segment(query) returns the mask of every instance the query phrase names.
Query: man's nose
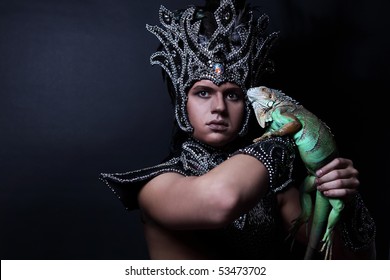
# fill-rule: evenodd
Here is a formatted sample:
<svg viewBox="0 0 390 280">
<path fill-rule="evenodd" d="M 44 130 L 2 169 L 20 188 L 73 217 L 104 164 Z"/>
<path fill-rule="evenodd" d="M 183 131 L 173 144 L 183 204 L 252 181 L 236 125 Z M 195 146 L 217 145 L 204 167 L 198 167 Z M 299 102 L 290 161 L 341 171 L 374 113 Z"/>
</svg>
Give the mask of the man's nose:
<svg viewBox="0 0 390 280">
<path fill-rule="evenodd" d="M 222 93 L 218 93 L 214 95 L 212 106 L 212 112 L 215 113 L 220 113 L 226 111 L 226 106 L 225 99 Z"/>
</svg>

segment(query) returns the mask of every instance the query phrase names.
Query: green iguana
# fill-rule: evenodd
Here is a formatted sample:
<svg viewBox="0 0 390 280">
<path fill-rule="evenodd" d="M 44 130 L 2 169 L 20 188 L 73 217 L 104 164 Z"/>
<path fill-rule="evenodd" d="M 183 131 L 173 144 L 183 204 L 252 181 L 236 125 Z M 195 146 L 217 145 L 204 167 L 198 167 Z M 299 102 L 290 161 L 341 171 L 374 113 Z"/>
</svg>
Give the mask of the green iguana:
<svg viewBox="0 0 390 280">
<path fill-rule="evenodd" d="M 325 259 L 331 259 L 332 243 L 332 232 L 336 224 L 340 218 L 340 213 L 344 207 L 344 202 L 340 199 L 327 198 L 315 188 L 315 172 L 324 165 L 337 156 L 337 147 L 332 133 L 327 125 L 292 98 L 277 90 L 264 87 L 255 87 L 248 90 L 247 95 L 253 107 L 257 120 L 262 128 L 266 128 L 265 133 L 260 137 L 255 139 L 254 142 L 274 136 L 281 136 L 290 134 L 293 138 L 299 151 L 300 156 L 308 172 L 300 187 L 300 191 L 302 211 L 299 217 L 293 221 L 293 225 L 290 231 L 290 235 L 294 236 L 303 223 L 307 225 L 312 213 L 313 219 L 309 240 L 304 259 L 312 259 L 314 254 L 319 246 L 322 237 L 323 244 L 321 251 L 325 251 Z M 312 209 L 313 205 L 311 195 L 316 190 L 316 196 L 314 206 L 314 213 Z"/>
</svg>

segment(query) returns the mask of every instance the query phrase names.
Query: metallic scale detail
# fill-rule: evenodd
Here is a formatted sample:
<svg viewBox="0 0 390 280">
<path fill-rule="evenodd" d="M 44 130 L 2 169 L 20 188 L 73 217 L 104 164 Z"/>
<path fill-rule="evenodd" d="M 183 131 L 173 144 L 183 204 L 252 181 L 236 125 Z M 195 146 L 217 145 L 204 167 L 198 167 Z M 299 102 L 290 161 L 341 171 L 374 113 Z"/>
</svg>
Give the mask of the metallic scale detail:
<svg viewBox="0 0 390 280">
<path fill-rule="evenodd" d="M 295 157 L 296 146 L 290 138 L 284 137 L 274 137 L 269 139 L 259 142 L 238 150 L 232 155 L 239 154 L 245 154 L 253 156 L 263 163 L 267 170 L 268 170 L 270 183 L 270 189 L 274 192 L 279 192 L 289 185 L 293 181 L 292 176 Z"/>
<path fill-rule="evenodd" d="M 370 246 L 375 239 L 376 235 L 376 225 L 374 220 L 371 216 L 367 208 L 364 203 L 362 198 L 359 192 L 349 207 L 353 209 L 353 214 L 347 218 L 342 218 L 342 238 L 346 247 L 355 252 L 366 249 Z"/>
<path fill-rule="evenodd" d="M 198 176 L 202 175 L 221 163 L 228 158 L 228 154 L 206 145 L 194 139 L 183 143 L 182 147 L 183 151 L 181 156 L 181 160 L 183 164 L 184 169 L 189 172 L 193 175 Z"/>
<path fill-rule="evenodd" d="M 207 79 L 219 85 L 225 82 L 232 82 L 240 86 L 244 93 L 251 87 L 259 85 L 260 74 L 266 69 L 268 52 L 278 35 L 277 31 L 265 36 L 265 30 L 269 21 L 268 16 L 264 14 L 255 21 L 252 11 L 249 12 L 249 20 L 241 23 L 239 14 L 234 5 L 232 0 L 221 0 L 218 8 L 213 14 L 217 27 L 213 34 L 208 38 L 200 33 L 201 21 L 198 16 L 198 10 L 192 6 L 179 13 L 173 12 L 161 5 L 159 12 L 160 26 L 146 25 L 147 30 L 154 34 L 162 44 L 163 49 L 154 53 L 150 57 L 151 64 L 161 66 L 171 79 L 176 92 L 175 109 L 175 117 L 180 128 L 185 132 L 192 133 L 193 129 L 188 119 L 186 108 L 187 97 L 186 92 L 197 80 Z M 250 112 L 249 101 L 246 100 L 246 113 L 240 135 L 244 135 L 247 130 Z"/>
</svg>

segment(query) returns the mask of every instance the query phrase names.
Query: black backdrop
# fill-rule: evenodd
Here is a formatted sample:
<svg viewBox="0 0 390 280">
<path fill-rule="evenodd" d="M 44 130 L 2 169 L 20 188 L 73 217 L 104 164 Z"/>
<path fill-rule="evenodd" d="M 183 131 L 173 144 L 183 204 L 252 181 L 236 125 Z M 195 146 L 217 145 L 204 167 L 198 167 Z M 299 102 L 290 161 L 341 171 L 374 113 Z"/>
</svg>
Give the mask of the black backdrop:
<svg viewBox="0 0 390 280">
<path fill-rule="evenodd" d="M 143 259 L 148 257 L 137 212 L 126 212 L 113 194 L 98 178 L 99 172 L 120 172 L 153 165 L 158 162 L 167 154 L 172 118 L 171 106 L 161 79 L 160 69 L 149 65 L 149 57 L 159 43 L 145 28 L 145 23 L 158 24 L 157 12 L 161 3 L 171 10 L 202 1 L 63 0 L 0 0 L 0 223 L 0 259 Z M 389 168 L 389 150 L 383 145 L 388 134 L 385 119 L 385 98 L 390 93 L 386 79 L 389 74 L 388 11 L 385 7 L 386 0 L 304 1 L 273 0 L 269 1 L 251 1 L 271 16 L 270 30 L 281 30 L 281 39 L 275 49 L 276 71 L 264 84 L 279 88 L 297 99 L 331 126 L 344 156 L 353 159 L 360 172 L 361 191 L 378 224 L 378 259 L 389 259 L 388 201 L 390 184 L 387 175 Z"/>
</svg>

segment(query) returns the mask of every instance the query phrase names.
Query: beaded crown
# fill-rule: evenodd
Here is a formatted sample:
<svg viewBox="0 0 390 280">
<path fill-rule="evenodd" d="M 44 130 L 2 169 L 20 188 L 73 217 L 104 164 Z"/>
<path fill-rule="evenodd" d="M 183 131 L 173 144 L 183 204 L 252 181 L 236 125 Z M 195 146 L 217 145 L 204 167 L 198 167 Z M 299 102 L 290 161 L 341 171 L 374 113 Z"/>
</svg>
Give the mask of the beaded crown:
<svg viewBox="0 0 390 280">
<path fill-rule="evenodd" d="M 267 54 L 274 40 L 278 36 L 277 31 L 265 36 L 265 30 L 269 21 L 268 16 L 264 14 L 254 21 L 253 11 L 249 11 L 249 17 L 242 21 L 242 11 L 236 9 L 233 0 L 221 0 L 219 6 L 212 15 L 216 24 L 216 28 L 212 35 L 208 37 L 201 33 L 201 19 L 197 14 L 198 10 L 193 6 L 187 8 L 179 14 L 173 12 L 161 5 L 159 12 L 159 20 L 162 26 L 156 26 L 146 25 L 147 30 L 154 34 L 162 44 L 162 49 L 152 54 L 150 60 L 152 65 L 160 65 L 171 79 L 175 92 L 175 116 L 179 126 L 183 131 L 191 133 L 193 129 L 189 121 L 186 109 L 187 97 L 187 90 L 198 80 L 207 79 L 218 85 L 228 81 L 237 84 L 244 92 L 251 87 L 258 85 L 260 76 L 267 63 Z M 249 102 L 246 97 L 246 109 L 244 123 L 240 132 L 241 136 L 246 132 L 250 113 Z"/>
</svg>

